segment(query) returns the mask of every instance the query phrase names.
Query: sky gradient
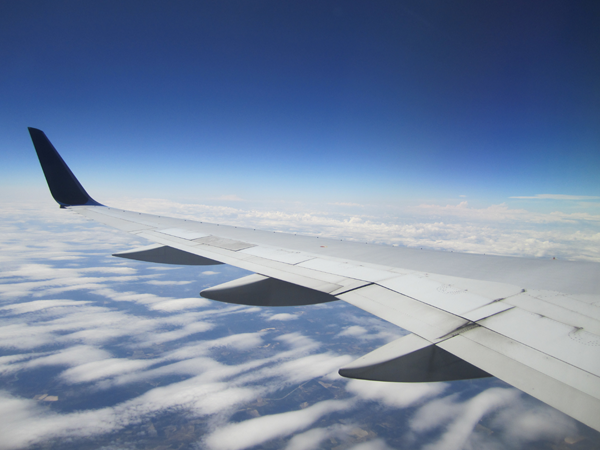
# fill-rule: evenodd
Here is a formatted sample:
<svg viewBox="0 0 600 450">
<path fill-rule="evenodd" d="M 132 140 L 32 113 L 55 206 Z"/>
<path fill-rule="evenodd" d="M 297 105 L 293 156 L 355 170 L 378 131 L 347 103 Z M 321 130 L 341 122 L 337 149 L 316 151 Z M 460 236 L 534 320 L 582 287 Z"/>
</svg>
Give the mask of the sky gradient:
<svg viewBox="0 0 600 450">
<path fill-rule="evenodd" d="M 25 127 L 43 128 L 90 192 L 196 200 L 228 195 L 250 200 L 367 202 L 452 201 L 462 195 L 481 207 L 508 201 L 510 205 L 598 211 L 598 202 L 510 199 L 516 196 L 551 194 L 599 197 L 600 153 L 600 6 L 594 1 L 468 2 L 277 2 L 261 1 L 185 2 L 41 2 L 27 1 L 0 4 L 0 54 L 4 65 L 0 77 L 2 176 L 4 185 L 41 183 Z"/>
<path fill-rule="evenodd" d="M 598 448 L 598 433 L 494 378 L 480 381 L 413 385 L 366 383 L 339 378 L 336 369 L 404 332 L 341 302 L 307 308 L 276 310 L 225 305 L 198 297 L 200 290 L 246 274 L 230 266 L 169 268 L 109 257 L 147 242 L 60 211 L 50 195 L 26 128 L 42 128 L 93 198 L 109 206 L 175 217 L 359 241 L 454 251 L 600 262 L 600 2 L 594 1 L 213 1 L 0 1 L 0 420 L 0 449 L 49 448 L 152 448 L 168 438 L 172 419 L 184 449 L 283 448 L 293 450 L 340 445 L 353 450 L 499 448 L 549 447 L 569 439 L 586 448 Z M 265 405 L 261 399 L 277 399 L 305 386 L 338 390 L 332 398 L 314 396 Z M 362 438 L 355 427 L 379 431 Z M 46 393 L 59 398 L 55 403 L 34 396 Z M 388 432 L 376 427 L 390 418 Z"/>
</svg>

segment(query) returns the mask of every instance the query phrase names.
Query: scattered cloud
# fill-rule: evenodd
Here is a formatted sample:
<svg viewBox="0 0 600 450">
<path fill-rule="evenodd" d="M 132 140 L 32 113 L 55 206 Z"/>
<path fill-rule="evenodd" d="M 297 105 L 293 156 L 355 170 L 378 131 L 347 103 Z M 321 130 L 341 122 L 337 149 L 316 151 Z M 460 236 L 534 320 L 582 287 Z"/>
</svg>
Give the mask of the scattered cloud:
<svg viewBox="0 0 600 450">
<path fill-rule="evenodd" d="M 145 282 L 148 284 L 159 286 L 177 285 L 177 286 L 190 284 L 193 282 L 191 281 L 185 281 L 165 280 L 150 280 Z"/>
<path fill-rule="evenodd" d="M 200 220 L 239 226 L 366 242 L 450 251 L 529 257 L 558 257 L 563 259 L 600 261 L 600 216 L 591 208 L 578 212 L 557 211 L 545 213 L 512 208 L 503 203 L 484 207 L 473 207 L 465 200 L 449 205 L 425 204 L 404 207 L 400 210 L 389 207 L 379 209 L 348 206 L 341 212 L 333 212 L 329 209 L 319 210 L 315 208 L 300 212 L 288 212 L 283 208 L 261 210 L 257 209 L 243 209 L 226 206 L 194 205 L 152 199 L 120 200 L 123 208 L 193 220 Z"/>
<path fill-rule="evenodd" d="M 347 385 L 347 390 L 353 393 L 362 399 L 381 402 L 390 407 L 402 408 L 414 405 L 426 399 L 440 395 L 448 386 L 446 383 L 376 383 L 368 381 L 351 379 Z"/>
<path fill-rule="evenodd" d="M 214 432 L 206 438 L 205 442 L 209 448 L 217 450 L 239 450 L 255 446 L 278 437 L 286 436 L 309 427 L 324 415 L 352 407 L 354 402 L 350 400 L 331 400 L 318 403 L 304 409 L 266 416 L 228 425 Z"/>
<path fill-rule="evenodd" d="M 342 438 L 351 431 L 351 427 L 347 425 L 336 425 L 326 428 L 314 428 L 302 433 L 297 434 L 293 437 L 290 440 L 284 450 L 300 450 L 315 449 L 322 448 L 320 444 L 324 441 L 335 437 Z"/>
<path fill-rule="evenodd" d="M 287 321 L 294 320 L 298 319 L 298 315 L 294 314 L 284 313 L 279 313 L 281 314 L 276 314 L 271 316 L 266 320 L 271 321 L 277 320 L 275 321 Z"/>
<path fill-rule="evenodd" d="M 439 439 L 425 446 L 426 450 L 458 450 L 467 447 L 477 447 L 476 442 L 480 437 L 474 432 L 475 428 L 484 416 L 492 412 L 517 403 L 521 394 L 517 389 L 490 388 L 465 401 L 461 402 L 456 394 L 434 400 L 421 407 L 411 422 L 411 428 L 418 433 L 424 433 L 439 428 L 444 430 Z"/>
<path fill-rule="evenodd" d="M 168 311 L 177 311 L 185 309 L 190 309 L 203 308 L 211 305 L 210 301 L 201 297 L 196 298 L 187 298 L 167 300 L 152 304 L 149 308 L 153 310 Z"/>
<path fill-rule="evenodd" d="M 600 197 L 596 196 L 578 196 L 574 195 L 552 194 L 539 194 L 532 196 L 513 196 L 509 198 L 522 199 L 541 199 L 562 200 L 595 200 L 600 199 Z"/>
<path fill-rule="evenodd" d="M 61 377 L 71 383 L 80 383 L 94 381 L 109 377 L 143 369 L 153 364 L 153 360 L 133 360 L 125 358 L 108 358 L 97 361 L 89 362 L 67 370 L 62 373 Z"/>
<path fill-rule="evenodd" d="M 456 384 L 393 384 L 340 379 L 336 371 L 359 356 L 405 333 L 400 329 L 343 305 L 319 305 L 298 309 L 298 313 L 265 314 L 265 309 L 212 302 L 197 296 L 198 290 L 188 280 L 211 274 L 215 283 L 226 281 L 228 270 L 196 272 L 197 268 L 154 267 L 107 257 L 117 249 L 144 245 L 134 237 L 126 237 L 59 211 L 41 209 L 19 216 L 17 210 L 0 210 L 0 241 L 0 349 L 0 376 L 10 381 L 0 393 L 0 448 L 13 449 L 30 447 L 34 444 L 107 438 L 107 442 L 131 428 L 140 434 L 126 434 L 137 439 L 164 414 L 179 415 L 189 421 L 200 419 L 208 431 L 203 444 L 210 448 L 244 448 L 274 440 L 289 450 L 318 447 L 331 438 L 347 448 L 381 450 L 390 448 L 386 441 L 360 432 L 366 411 L 377 415 L 381 410 L 403 427 L 406 442 L 426 435 L 429 448 L 484 448 L 500 442 L 504 448 L 517 448 L 539 439 L 563 439 L 576 434 L 575 421 L 543 405 L 525 400 L 515 389 L 462 389 Z M 388 233 L 402 232 L 407 243 L 433 242 L 437 245 L 472 245 L 469 236 L 488 230 L 483 239 L 494 239 L 503 234 L 487 220 L 497 214 L 513 228 L 513 217 L 535 217 L 506 208 L 476 209 L 465 203 L 441 209 L 458 220 L 402 222 L 394 218 L 352 214 L 329 217 L 321 213 L 265 215 L 261 212 L 241 211 L 258 222 L 279 224 L 283 232 L 299 217 L 298 227 L 322 235 L 356 231 L 361 238 L 378 241 Z M 60 400 L 51 405 L 26 398 L 31 392 L 19 391 L 22 381 L 34 373 L 41 387 L 52 386 Z M 96 396 L 110 406 L 69 409 L 69 399 Z M 560 224 L 594 222 L 589 217 L 558 214 L 548 217 Z M 326 398 L 313 401 L 293 396 L 320 390 Z M 507 236 L 537 236 L 526 229 L 510 230 Z M 177 283 L 164 282 L 166 270 L 177 270 Z M 494 429 L 492 437 L 478 431 L 479 422 Z M 584 229 L 579 245 L 588 245 L 591 239 Z M 411 408 L 402 414 L 391 414 L 388 409 Z M 557 230 L 554 242 L 565 243 L 564 237 Z M 262 410 L 260 405 L 270 403 L 278 408 Z M 335 317 L 335 323 L 323 322 L 323 317 Z M 387 243 L 400 243 L 390 233 Z M 24 239 L 22 229 L 31 225 Z M 471 216 L 470 225 L 460 221 Z"/>
<path fill-rule="evenodd" d="M 492 425 L 500 429 L 505 430 L 506 435 L 505 440 L 510 443 L 513 443 L 515 448 L 542 438 L 555 440 L 557 441 L 565 436 L 574 437 L 578 436 L 578 431 L 574 420 L 566 416 L 551 408 L 541 407 L 541 405 L 536 403 L 527 403 L 520 401 L 509 408 L 505 408 L 498 413 L 493 420 Z"/>
<path fill-rule="evenodd" d="M 368 332 L 365 328 L 361 326 L 356 325 L 354 326 L 348 327 L 346 328 L 337 335 L 339 336 L 362 336 L 368 333 Z"/>
</svg>

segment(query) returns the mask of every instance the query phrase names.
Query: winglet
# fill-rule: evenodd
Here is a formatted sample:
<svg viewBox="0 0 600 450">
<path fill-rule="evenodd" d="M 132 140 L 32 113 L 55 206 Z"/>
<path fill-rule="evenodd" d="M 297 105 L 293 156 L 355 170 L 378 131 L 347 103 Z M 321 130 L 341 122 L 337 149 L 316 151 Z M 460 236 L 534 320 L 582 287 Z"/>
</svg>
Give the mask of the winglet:
<svg viewBox="0 0 600 450">
<path fill-rule="evenodd" d="M 52 196 L 62 207 L 80 205 L 93 205 L 102 206 L 101 204 L 92 199 L 79 182 L 42 130 L 29 127 L 29 132 Z"/>
</svg>

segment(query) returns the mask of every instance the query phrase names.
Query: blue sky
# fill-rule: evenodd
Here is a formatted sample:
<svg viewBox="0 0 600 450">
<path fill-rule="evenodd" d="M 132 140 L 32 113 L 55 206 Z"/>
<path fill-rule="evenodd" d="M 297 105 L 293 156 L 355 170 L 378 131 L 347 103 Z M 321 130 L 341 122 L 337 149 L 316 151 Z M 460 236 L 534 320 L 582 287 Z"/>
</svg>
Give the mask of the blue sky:
<svg viewBox="0 0 600 450">
<path fill-rule="evenodd" d="M 59 448 L 75 435 L 100 446 L 114 438 L 152 436 L 153 422 L 162 434 L 174 407 L 182 421 L 203 417 L 211 433 L 200 431 L 198 448 L 247 448 L 247 426 L 254 430 L 255 443 L 292 450 L 350 436 L 353 426 L 364 427 L 370 412 L 398 420 L 392 427 L 406 448 L 515 448 L 553 443 L 584 434 L 590 446 L 598 441 L 597 433 L 495 379 L 476 382 L 378 388 L 379 384 L 349 382 L 334 375 L 340 366 L 403 332 L 346 305 L 276 311 L 204 302 L 198 291 L 244 274 L 230 266 L 170 269 L 111 258 L 110 254 L 148 243 L 59 210 L 50 196 L 26 129 L 29 125 L 44 130 L 94 199 L 109 205 L 156 214 L 329 237 L 446 250 L 600 262 L 600 4 L 595 1 L 296 1 L 38 1 L 0 2 L 0 326 L 0 415 L 5 448 L 20 448 L 52 438 Z M 260 409 L 260 398 L 307 383 L 334 382 L 345 393 L 341 401 L 319 400 L 307 407 L 291 403 L 279 412 Z M 379 450 L 401 442 L 385 435 L 365 437 L 367 447 L 345 440 L 345 448 Z M 56 394 L 58 402 L 36 401 L 34 394 Z M 149 360 L 147 342 L 160 343 Z M 242 408 L 263 415 L 236 415 Z M 84 401 L 104 397 L 104 405 Z M 237 432 L 245 438 L 228 442 Z M 284 436 L 265 435 L 283 429 Z M 255 362 L 265 369 L 250 371 Z M 339 416 L 351 421 L 341 427 Z M 77 413 L 69 409 L 80 400 Z"/>
<path fill-rule="evenodd" d="M 25 1 L 0 4 L 0 53 L 3 62 L 0 77 L 0 147 L 4 187 L 43 186 L 25 127 L 32 126 L 44 129 L 94 197 L 128 195 L 198 200 L 228 195 L 254 201 L 407 202 L 452 202 L 464 195 L 472 205 L 506 204 L 545 210 L 598 211 L 598 201 L 510 199 L 514 196 L 549 194 L 600 197 L 599 169 L 600 163 L 600 6 L 594 1 L 424 2 L 273 2 L 269 1 L 175 2 L 41 2 Z"/>
</svg>

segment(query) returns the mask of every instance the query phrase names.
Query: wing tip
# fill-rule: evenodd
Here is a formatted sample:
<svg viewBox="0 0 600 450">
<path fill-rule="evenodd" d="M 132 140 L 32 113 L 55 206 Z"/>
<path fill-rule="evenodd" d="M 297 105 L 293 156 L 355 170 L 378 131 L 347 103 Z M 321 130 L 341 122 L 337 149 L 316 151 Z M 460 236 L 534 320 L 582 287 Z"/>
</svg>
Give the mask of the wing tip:
<svg viewBox="0 0 600 450">
<path fill-rule="evenodd" d="M 70 206 L 86 205 L 103 206 L 93 199 L 85 190 L 54 147 L 44 132 L 36 127 L 27 127 L 48 185 L 52 195 L 55 200 L 62 208 Z"/>
</svg>

